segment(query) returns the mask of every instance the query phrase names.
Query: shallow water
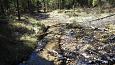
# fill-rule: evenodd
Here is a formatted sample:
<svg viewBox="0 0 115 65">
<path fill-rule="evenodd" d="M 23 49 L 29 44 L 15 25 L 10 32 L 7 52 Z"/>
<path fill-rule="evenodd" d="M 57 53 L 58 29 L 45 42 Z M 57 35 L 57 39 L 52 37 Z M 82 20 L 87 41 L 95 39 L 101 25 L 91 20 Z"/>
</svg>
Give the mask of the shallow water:
<svg viewBox="0 0 115 65">
<path fill-rule="evenodd" d="M 53 62 L 46 60 L 40 57 L 39 53 L 40 53 L 47 43 L 48 40 L 45 36 L 45 38 L 38 42 L 38 44 L 35 50 L 35 52 L 34 50 L 30 56 L 29 56 L 28 60 L 24 63 L 20 63 L 19 65 L 54 65 Z"/>
<path fill-rule="evenodd" d="M 95 39 L 94 38 L 89 36 L 85 36 L 82 38 L 80 39 L 83 41 L 78 43 L 78 41 L 76 41 L 76 37 L 77 33 L 76 34 L 76 29 L 66 29 L 66 26 L 64 25 L 59 27 L 61 28 L 59 29 L 62 34 L 61 38 L 61 42 L 58 44 L 62 44 L 61 45 L 62 50 L 64 50 L 62 57 L 67 57 L 65 58 L 67 63 L 67 59 L 75 61 L 76 62 L 69 64 L 72 65 L 100 65 L 100 63 L 105 63 L 105 65 L 107 65 L 108 61 L 112 61 L 111 62 L 115 60 L 115 56 L 112 54 L 107 53 L 106 50 L 103 49 L 104 48 L 109 49 L 113 49 L 113 47 L 109 44 L 102 45 L 102 47 L 103 47 L 101 51 L 100 52 L 98 51 L 99 52 L 94 51 L 98 48 L 95 49 L 92 44 L 88 44 L 94 42 Z M 28 60 L 24 63 L 18 64 L 21 65 L 54 65 L 53 62 L 51 62 L 42 58 L 41 58 L 39 54 L 46 45 L 48 41 L 49 39 L 50 41 L 50 37 L 46 36 L 40 41 L 39 41 L 37 46 L 35 50 L 30 56 Z M 111 16 L 113 17 L 101 20 L 90 22 L 84 22 L 79 24 L 82 26 L 91 27 L 91 26 L 95 27 L 100 28 L 104 27 L 105 25 L 111 23 L 111 24 L 115 24 L 115 16 Z M 85 50 L 88 48 L 90 47 L 92 48 L 88 51 Z M 109 59 L 109 60 L 106 58 L 102 58 L 104 57 L 108 57 Z M 113 46 L 115 45 L 112 42 Z M 105 53 L 106 54 L 101 54 L 101 53 Z M 98 42 L 94 43 L 95 44 Z M 83 34 L 82 32 L 81 34 Z M 90 50 L 90 54 L 89 52 Z M 111 52 L 110 50 L 109 52 Z M 114 50 L 113 52 L 115 52 Z M 55 33 L 55 30 L 54 31 Z M 80 49 L 77 49 L 78 48 Z M 111 57 L 112 56 L 114 57 Z M 112 58 L 109 58 L 110 57 Z"/>
<path fill-rule="evenodd" d="M 39 57 L 38 53 L 34 52 L 33 52 L 30 57 L 26 62 L 27 63 L 22 63 L 18 65 L 55 65 L 53 63 L 44 59 L 40 57 Z"/>
</svg>

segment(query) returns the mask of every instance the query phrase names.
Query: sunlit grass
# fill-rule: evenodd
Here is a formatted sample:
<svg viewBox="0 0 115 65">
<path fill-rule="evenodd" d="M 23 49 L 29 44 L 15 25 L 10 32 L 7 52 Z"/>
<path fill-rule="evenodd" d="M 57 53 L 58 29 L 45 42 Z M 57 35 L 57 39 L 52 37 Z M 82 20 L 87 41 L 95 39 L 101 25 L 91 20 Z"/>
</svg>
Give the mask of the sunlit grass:
<svg viewBox="0 0 115 65">
<path fill-rule="evenodd" d="M 36 35 L 38 33 L 43 31 L 41 31 L 42 29 L 43 26 L 44 28 L 43 24 L 39 23 L 40 22 L 35 22 L 35 20 L 34 19 L 30 20 L 31 18 L 28 20 L 31 21 L 32 24 L 24 23 L 24 21 L 14 21 L 10 23 L 13 27 L 20 28 L 26 28 L 26 29 L 34 32 L 30 34 L 27 33 L 30 31 L 26 31 L 28 32 L 24 34 L 20 36 L 19 35 L 19 40 L 22 41 L 24 41 L 24 45 L 25 44 L 30 47 L 33 48 L 34 48 L 36 43 L 37 43 L 37 39 L 38 39 Z M 21 34 L 21 32 L 18 33 Z M 33 20 L 33 21 L 32 22 L 32 20 Z M 22 30 L 22 32 L 23 32 L 23 31 Z"/>
<path fill-rule="evenodd" d="M 24 27 L 28 29 L 28 30 L 32 30 L 33 26 L 31 25 L 26 24 L 19 22 L 13 21 L 15 22 L 9 23 L 13 26 L 18 27 Z"/>
<path fill-rule="evenodd" d="M 115 34 L 115 24 L 108 24 L 106 27 L 108 30 L 110 32 L 114 34 Z"/>
<path fill-rule="evenodd" d="M 3 63 L 12 64 L 13 62 L 22 61 L 22 59 L 25 59 L 35 48 L 37 44 L 38 39 L 39 41 L 38 37 L 39 33 L 42 33 L 45 26 L 41 23 L 33 18 L 29 17 L 28 19 L 23 19 L 20 21 L 19 21 L 15 19 L 11 19 L 8 21 L 5 22 L 9 22 L 4 24 L 1 23 L 0 30 L 1 34 L 3 37 L 4 38 L 0 37 L 0 39 L 2 44 L 1 45 L 1 53 L 4 53 L 3 55 L 1 54 L 0 58 L 1 57 L 3 57 Z M 6 61 L 7 59 L 7 63 Z M 7 57 L 4 57 L 5 56 Z"/>
<path fill-rule="evenodd" d="M 37 41 L 37 37 L 30 35 L 22 35 L 20 38 L 20 40 L 33 42 Z"/>
</svg>

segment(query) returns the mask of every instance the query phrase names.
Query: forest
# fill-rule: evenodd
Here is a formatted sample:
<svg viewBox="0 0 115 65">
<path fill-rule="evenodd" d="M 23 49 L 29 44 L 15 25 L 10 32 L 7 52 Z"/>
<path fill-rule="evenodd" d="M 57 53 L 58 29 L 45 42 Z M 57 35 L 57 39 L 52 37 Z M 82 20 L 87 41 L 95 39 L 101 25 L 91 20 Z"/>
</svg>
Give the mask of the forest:
<svg viewBox="0 0 115 65">
<path fill-rule="evenodd" d="M 115 65 L 115 0 L 0 0 L 0 65 Z"/>
</svg>

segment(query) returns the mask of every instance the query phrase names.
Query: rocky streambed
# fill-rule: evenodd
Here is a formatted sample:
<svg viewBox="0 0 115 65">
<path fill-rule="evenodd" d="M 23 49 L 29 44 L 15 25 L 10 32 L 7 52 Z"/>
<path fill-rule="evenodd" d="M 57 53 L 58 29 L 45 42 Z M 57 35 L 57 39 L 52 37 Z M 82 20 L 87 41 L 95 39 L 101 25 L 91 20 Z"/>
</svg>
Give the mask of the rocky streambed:
<svg viewBox="0 0 115 65">
<path fill-rule="evenodd" d="M 37 47 L 30 57 L 26 62 L 19 64 L 22 65 L 113 65 L 115 62 L 115 34 L 111 33 L 105 28 L 104 29 L 88 27 L 84 27 L 78 24 L 72 23 L 58 23 L 60 24 L 53 25 L 49 27 L 48 31 L 43 34 L 47 34 L 40 42 L 39 40 Z"/>
</svg>

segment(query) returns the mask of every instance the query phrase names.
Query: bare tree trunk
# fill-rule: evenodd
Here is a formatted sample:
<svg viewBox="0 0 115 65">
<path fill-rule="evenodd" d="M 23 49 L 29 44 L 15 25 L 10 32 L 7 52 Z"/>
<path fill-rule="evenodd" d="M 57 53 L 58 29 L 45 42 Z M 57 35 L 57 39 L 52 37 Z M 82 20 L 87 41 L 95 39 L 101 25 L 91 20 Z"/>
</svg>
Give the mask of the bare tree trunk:
<svg viewBox="0 0 115 65">
<path fill-rule="evenodd" d="M 40 12 L 41 4 L 38 0 L 37 2 L 37 13 L 39 13 Z"/>
<path fill-rule="evenodd" d="M 28 0 L 28 11 L 31 15 L 32 14 L 31 7 L 31 2 L 32 1 Z"/>
<path fill-rule="evenodd" d="M 48 0 L 46 2 L 46 10 L 48 13 Z"/>
<path fill-rule="evenodd" d="M 21 20 L 20 12 L 19 5 L 19 0 L 17 0 L 17 10 L 18 20 Z"/>
<path fill-rule="evenodd" d="M 58 9 L 61 9 L 61 0 L 58 0 Z"/>
<path fill-rule="evenodd" d="M 102 9 L 102 4 L 101 0 L 98 0 L 98 2 L 99 6 L 98 4 L 99 9 L 99 13 L 101 13 Z"/>
<path fill-rule="evenodd" d="M 75 0 L 73 0 L 73 9 L 75 12 Z"/>
<path fill-rule="evenodd" d="M 46 11 L 46 5 L 45 0 L 43 0 L 43 9 L 45 13 Z"/>
<path fill-rule="evenodd" d="M 64 9 L 65 4 L 64 1 L 66 0 L 61 0 L 61 9 Z"/>
<path fill-rule="evenodd" d="M 3 6 L 3 2 L 4 1 L 0 0 L 0 13 L 1 15 L 5 15 L 4 7 Z"/>
</svg>

